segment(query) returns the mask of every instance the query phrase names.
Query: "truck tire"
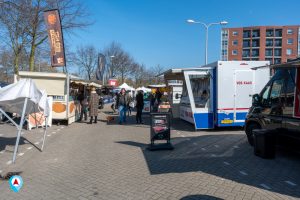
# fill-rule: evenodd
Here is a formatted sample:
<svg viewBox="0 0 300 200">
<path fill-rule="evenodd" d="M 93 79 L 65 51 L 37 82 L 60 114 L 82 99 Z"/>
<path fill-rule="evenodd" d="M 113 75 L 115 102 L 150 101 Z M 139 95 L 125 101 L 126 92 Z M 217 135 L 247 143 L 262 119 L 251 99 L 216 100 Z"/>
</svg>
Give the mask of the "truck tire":
<svg viewBox="0 0 300 200">
<path fill-rule="evenodd" d="M 254 145 L 253 136 L 253 130 L 256 129 L 261 129 L 261 126 L 257 123 L 253 122 L 251 123 L 246 126 L 246 130 L 245 131 L 247 136 L 248 142 L 252 147 Z"/>
</svg>

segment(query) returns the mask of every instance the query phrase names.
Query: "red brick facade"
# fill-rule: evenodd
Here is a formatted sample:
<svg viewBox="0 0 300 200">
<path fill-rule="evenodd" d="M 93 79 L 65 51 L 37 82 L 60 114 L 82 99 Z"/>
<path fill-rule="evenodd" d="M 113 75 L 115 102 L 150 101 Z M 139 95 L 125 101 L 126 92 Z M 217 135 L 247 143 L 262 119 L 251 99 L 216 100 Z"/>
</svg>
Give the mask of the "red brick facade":
<svg viewBox="0 0 300 200">
<path fill-rule="evenodd" d="M 299 45 L 300 40 L 299 39 L 300 32 L 299 30 L 300 26 L 257 26 L 255 27 L 229 28 L 223 28 L 222 31 L 222 57 L 221 55 L 222 60 L 269 60 L 273 63 L 282 63 L 287 61 L 287 59 L 292 59 L 296 58 L 300 56 Z M 224 38 L 224 33 L 227 35 Z"/>
</svg>

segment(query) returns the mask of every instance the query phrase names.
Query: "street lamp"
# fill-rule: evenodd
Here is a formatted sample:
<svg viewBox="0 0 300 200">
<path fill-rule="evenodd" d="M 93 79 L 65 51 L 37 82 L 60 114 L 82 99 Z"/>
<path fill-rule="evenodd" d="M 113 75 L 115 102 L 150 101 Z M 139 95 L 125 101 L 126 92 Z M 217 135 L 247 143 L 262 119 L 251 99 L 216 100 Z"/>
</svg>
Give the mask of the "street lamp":
<svg viewBox="0 0 300 200">
<path fill-rule="evenodd" d="M 229 23 L 226 21 L 221 21 L 219 22 L 206 24 L 202 22 L 196 21 L 192 20 L 194 19 L 189 19 L 188 18 L 187 23 L 194 24 L 200 24 L 204 25 L 204 26 L 206 30 L 206 34 L 205 49 L 205 65 L 207 65 L 207 59 L 208 43 L 208 30 L 211 25 L 225 25 Z"/>
</svg>

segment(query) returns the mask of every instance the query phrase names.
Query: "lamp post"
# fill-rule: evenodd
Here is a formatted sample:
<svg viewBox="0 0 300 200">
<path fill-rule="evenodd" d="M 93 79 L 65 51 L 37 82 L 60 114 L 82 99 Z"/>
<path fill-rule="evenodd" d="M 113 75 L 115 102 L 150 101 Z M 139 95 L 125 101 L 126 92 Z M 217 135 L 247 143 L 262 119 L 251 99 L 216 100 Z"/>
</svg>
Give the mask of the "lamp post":
<svg viewBox="0 0 300 200">
<path fill-rule="evenodd" d="M 200 24 L 204 25 L 205 29 L 206 29 L 206 33 L 205 48 L 205 65 L 207 65 L 207 59 L 208 43 L 208 30 L 211 25 L 225 25 L 229 23 L 226 21 L 222 21 L 214 23 L 211 23 L 207 24 L 202 22 L 191 20 L 193 19 L 189 19 L 188 18 L 187 23 L 194 24 Z"/>
</svg>

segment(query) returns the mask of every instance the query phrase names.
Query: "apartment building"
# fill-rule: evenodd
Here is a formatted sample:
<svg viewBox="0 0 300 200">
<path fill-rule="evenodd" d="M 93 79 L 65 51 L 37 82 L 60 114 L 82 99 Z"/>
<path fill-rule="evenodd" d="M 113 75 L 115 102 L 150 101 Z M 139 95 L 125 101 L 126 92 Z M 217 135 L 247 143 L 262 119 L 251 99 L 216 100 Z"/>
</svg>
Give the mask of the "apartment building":
<svg viewBox="0 0 300 200">
<path fill-rule="evenodd" d="M 223 28 L 221 34 L 221 60 L 225 61 L 238 60 L 253 60 L 251 61 L 260 60 L 267 60 L 274 64 L 283 63 L 290 59 L 294 59 L 300 56 L 300 26 L 298 25 L 296 26 L 256 26 L 252 27 L 230 28 Z"/>
</svg>

